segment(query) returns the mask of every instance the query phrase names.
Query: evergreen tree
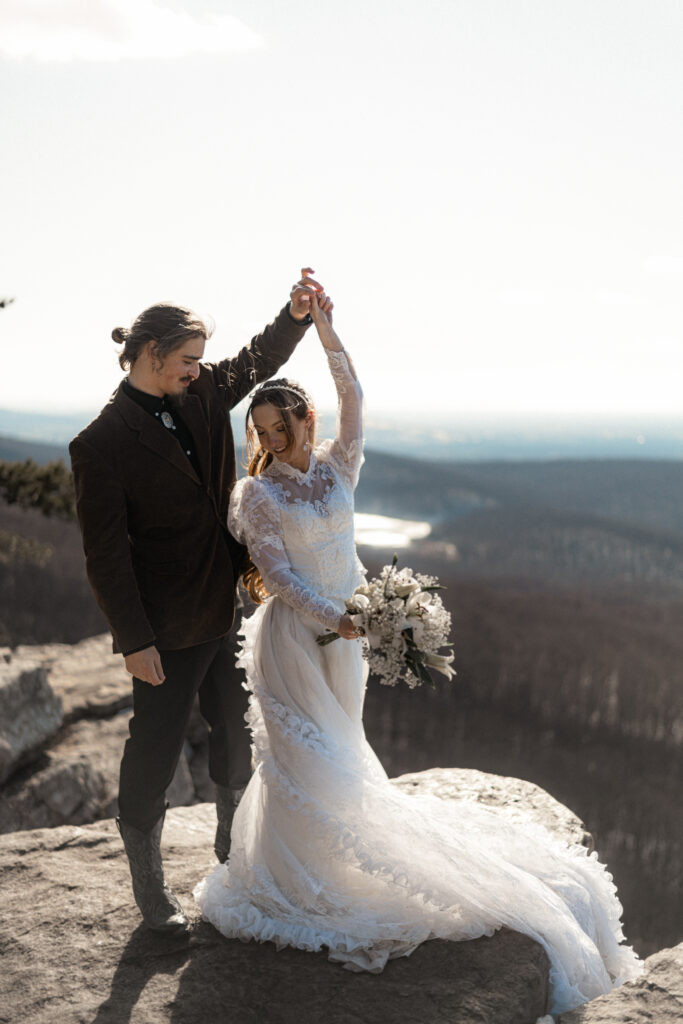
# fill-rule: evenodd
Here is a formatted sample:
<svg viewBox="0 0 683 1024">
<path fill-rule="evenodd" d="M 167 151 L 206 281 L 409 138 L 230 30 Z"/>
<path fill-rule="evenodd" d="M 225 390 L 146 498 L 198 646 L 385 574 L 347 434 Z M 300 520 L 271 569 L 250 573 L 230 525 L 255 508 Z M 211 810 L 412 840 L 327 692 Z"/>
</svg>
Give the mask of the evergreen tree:
<svg viewBox="0 0 683 1024">
<path fill-rule="evenodd" d="M 48 517 L 53 516 L 66 520 L 73 520 L 75 516 L 75 496 L 72 474 L 62 460 L 55 460 L 43 466 L 37 464 L 30 458 L 22 462 L 14 462 L 0 461 L 0 496 L 9 504 L 16 504 L 23 508 L 36 508 Z"/>
</svg>

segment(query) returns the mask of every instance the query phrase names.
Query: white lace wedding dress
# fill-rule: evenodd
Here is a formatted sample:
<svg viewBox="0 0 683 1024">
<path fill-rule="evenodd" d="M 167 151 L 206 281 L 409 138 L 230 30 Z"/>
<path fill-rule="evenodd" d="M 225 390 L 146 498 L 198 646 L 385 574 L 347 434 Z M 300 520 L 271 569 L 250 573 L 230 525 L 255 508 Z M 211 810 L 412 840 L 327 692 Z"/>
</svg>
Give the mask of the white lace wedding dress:
<svg viewBox="0 0 683 1024">
<path fill-rule="evenodd" d="M 584 847 L 566 845 L 535 824 L 522 825 L 477 805 L 404 795 L 392 786 L 363 733 L 362 712 L 366 672 L 359 641 L 339 640 L 320 648 L 315 637 L 335 626 L 363 572 L 354 547 L 353 491 L 361 464 L 361 391 L 345 353 L 327 353 L 341 404 L 337 437 L 316 447 L 306 474 L 275 460 L 262 475 L 239 481 L 231 499 L 230 529 L 247 544 L 272 596 L 244 625 L 243 664 L 251 693 L 248 721 L 252 729 L 255 771 L 234 818 L 230 858 L 197 886 L 194 894 L 205 916 L 224 935 L 328 952 L 329 958 L 355 970 L 381 971 L 389 958 L 406 955 L 429 938 L 463 940 L 491 934 L 502 925 L 526 934 L 543 944 L 551 960 L 552 1012 L 561 1012 L 599 995 L 639 973 L 639 961 L 630 948 L 621 944 L 620 907 L 610 874 Z"/>
</svg>

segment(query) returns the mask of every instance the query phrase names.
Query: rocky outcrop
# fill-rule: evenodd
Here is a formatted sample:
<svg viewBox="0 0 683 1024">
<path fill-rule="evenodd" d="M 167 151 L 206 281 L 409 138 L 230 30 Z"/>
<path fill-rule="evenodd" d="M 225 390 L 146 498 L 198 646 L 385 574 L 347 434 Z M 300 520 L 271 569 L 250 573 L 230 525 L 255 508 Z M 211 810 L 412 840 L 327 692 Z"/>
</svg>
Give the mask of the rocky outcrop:
<svg viewBox="0 0 683 1024">
<path fill-rule="evenodd" d="M 63 707 L 63 722 L 67 724 L 85 717 L 109 717 L 119 711 L 132 706 L 131 676 L 126 672 L 121 654 L 112 654 L 112 643 L 109 633 L 88 638 L 74 645 L 62 644 L 52 644 L 18 647 L 13 658 L 29 657 L 40 662 L 46 668 L 51 689 L 61 699 Z"/>
<path fill-rule="evenodd" d="M 204 1024 L 226 1020 L 234 1024 L 387 1024 L 532 1024 L 546 1010 L 548 965 L 544 950 L 525 936 L 504 930 L 491 937 L 463 943 L 428 942 L 410 957 L 391 962 L 381 976 L 351 974 L 320 955 L 225 939 L 199 917 L 190 895 L 195 883 L 215 864 L 211 850 L 216 815 L 212 804 L 169 810 L 163 841 L 167 877 L 193 920 L 190 935 L 172 939 L 143 930 L 130 891 L 130 881 L 121 842 L 111 819 L 82 827 L 69 826 L 0 836 L 4 938 L 0 938 L 0 1020 L 28 1024 Z"/>
<path fill-rule="evenodd" d="M 124 744 L 128 734 L 129 711 L 124 711 L 110 719 L 82 720 L 65 728 L 31 769 L 11 780 L 0 795 L 0 833 L 70 824 L 84 824 L 116 815 L 118 810 L 117 800 L 119 765 Z M 171 807 L 196 803 L 195 787 L 184 752 L 166 796 Z"/>
<path fill-rule="evenodd" d="M 649 957 L 645 962 L 645 970 L 641 977 L 573 1011 L 563 1014 L 559 1018 L 559 1024 L 680 1024 L 683 1019 L 683 942 L 672 949 L 665 949 Z"/>
<path fill-rule="evenodd" d="M 316 1024 L 320 1021 L 408 1024 L 532 1024 L 545 1013 L 548 990 L 548 962 L 543 949 L 525 936 L 504 930 L 489 938 L 463 943 L 429 942 L 409 957 L 391 963 L 380 977 L 350 974 L 318 955 L 226 940 L 201 920 L 191 898 L 192 887 L 211 867 L 215 809 L 209 803 L 169 811 L 163 839 L 167 876 L 192 918 L 192 932 L 185 938 L 160 937 L 142 929 L 131 897 L 128 870 L 120 840 L 111 819 L 82 827 L 67 826 L 0 836 L 0 869 L 4 883 L 4 916 L 11 940 L 0 946 L 3 962 L 0 1002 L 0 1020 L 80 1022 L 196 1024 L 223 1019 L 246 1024 Z M 400 777 L 393 784 L 407 792 L 479 801 L 505 817 L 525 815 L 572 842 L 586 834 L 579 820 L 535 785 L 469 770 L 436 769 Z"/>
<path fill-rule="evenodd" d="M 0 870 L 3 879 L 0 936 L 0 1022 L 110 1024 L 191 1024 L 227 1020 L 241 1024 L 386 1023 L 405 1024 L 553 1024 L 545 1017 L 548 965 L 544 951 L 528 938 L 506 930 L 470 943 L 426 943 L 410 957 L 390 963 L 382 976 L 352 975 L 317 955 L 225 940 L 201 919 L 190 898 L 193 886 L 211 867 L 215 808 L 196 801 L 213 799 L 207 764 L 207 729 L 199 713 L 193 714 L 183 758 L 168 795 L 172 804 L 196 804 L 168 812 L 164 841 L 168 877 L 193 918 L 190 936 L 174 939 L 151 934 L 140 927 L 123 850 L 114 822 L 120 752 L 128 732 L 132 688 L 120 657 L 111 654 L 108 635 L 77 644 L 0 650 L 0 783 Z M 405 792 L 482 802 L 507 819 L 531 818 L 566 840 L 592 846 L 592 839 L 575 815 L 534 784 L 470 770 L 435 769 L 393 780 Z M 641 979 L 560 1018 L 561 1024 L 666 1023 L 683 1020 L 683 946 L 651 956 Z"/>
<path fill-rule="evenodd" d="M 36 745 L 33 765 L 11 780 L 0 793 L 0 833 L 66 824 L 84 824 L 115 815 L 120 756 L 128 731 L 131 685 L 120 655 L 112 655 L 110 637 L 100 635 L 73 646 L 54 644 L 31 648 L 19 648 L 10 658 L 9 666 L 25 663 L 30 651 L 50 685 L 44 684 L 41 698 L 64 707 L 59 735 L 45 738 L 43 751 Z M 551 830 L 560 832 L 573 842 L 593 843 L 578 818 L 536 786 L 518 779 L 504 779 L 478 772 L 449 769 L 403 777 L 399 784 L 408 792 L 428 792 L 446 799 L 454 797 L 483 801 L 511 818 L 531 815 Z M 208 774 L 207 727 L 196 707 L 188 729 L 186 746 L 167 796 L 171 807 L 213 800 L 213 786 Z"/>
<path fill-rule="evenodd" d="M 509 821 L 533 821 L 569 842 L 583 845 L 592 851 L 594 846 L 592 837 L 578 817 L 537 785 L 520 779 L 487 774 L 476 770 L 451 768 L 445 769 L 436 768 L 428 771 L 404 775 L 392 781 L 406 793 L 436 796 L 444 800 L 455 799 L 482 803 L 498 812 Z"/>
<path fill-rule="evenodd" d="M 111 637 L 104 635 L 85 640 L 76 645 L 52 644 L 0 650 L 0 783 L 0 833 L 66 824 L 83 824 L 116 815 L 119 765 L 128 730 L 132 697 L 131 681 L 120 655 L 111 654 Z M 199 714 L 193 716 L 188 741 L 166 796 L 171 806 L 188 805 L 214 797 L 206 763 L 206 727 Z"/>
<path fill-rule="evenodd" d="M 63 715 L 61 702 L 48 685 L 46 670 L 39 659 L 22 656 L 8 658 L 4 656 L 0 661 L 0 784 L 22 765 L 38 755 L 41 749 L 60 727 Z"/>
</svg>

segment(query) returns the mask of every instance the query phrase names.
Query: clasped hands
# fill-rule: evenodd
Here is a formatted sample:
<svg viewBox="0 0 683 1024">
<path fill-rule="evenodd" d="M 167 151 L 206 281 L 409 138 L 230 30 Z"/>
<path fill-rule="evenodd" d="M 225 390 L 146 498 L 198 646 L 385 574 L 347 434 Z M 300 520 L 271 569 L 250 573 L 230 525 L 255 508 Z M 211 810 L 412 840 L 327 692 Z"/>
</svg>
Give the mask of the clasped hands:
<svg viewBox="0 0 683 1024">
<path fill-rule="evenodd" d="M 333 305 L 332 301 L 326 294 L 323 286 L 311 276 L 315 272 L 309 266 L 301 269 L 301 279 L 292 288 L 290 294 L 290 312 L 294 319 L 302 321 L 310 314 L 315 323 L 320 320 L 320 313 L 324 314 L 327 320 L 331 325 Z"/>
</svg>

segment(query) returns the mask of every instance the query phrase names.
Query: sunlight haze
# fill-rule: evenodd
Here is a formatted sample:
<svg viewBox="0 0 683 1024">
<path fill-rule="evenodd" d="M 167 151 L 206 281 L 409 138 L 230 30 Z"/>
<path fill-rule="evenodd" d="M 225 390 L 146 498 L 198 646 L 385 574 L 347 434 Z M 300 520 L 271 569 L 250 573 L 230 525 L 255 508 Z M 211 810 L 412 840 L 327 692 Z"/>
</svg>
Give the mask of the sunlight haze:
<svg viewBox="0 0 683 1024">
<path fill-rule="evenodd" d="M 0 407 L 36 410 L 98 409 L 121 377 L 109 332 L 160 299 L 173 299 L 215 319 L 207 359 L 232 354 L 280 310 L 302 265 L 312 265 L 336 302 L 336 326 L 357 365 L 372 412 L 425 416 L 440 409 L 458 413 L 673 413 L 680 412 L 683 212 L 680 195 L 683 164 L 683 6 L 673 2 L 446 0 L 302 3 L 134 0 L 5 0 L 0 10 L 0 65 L 3 209 L 0 296 L 16 300 L 0 312 L 4 365 Z M 311 330 L 285 371 L 309 387 L 323 407 L 333 404 L 333 389 Z"/>
</svg>

